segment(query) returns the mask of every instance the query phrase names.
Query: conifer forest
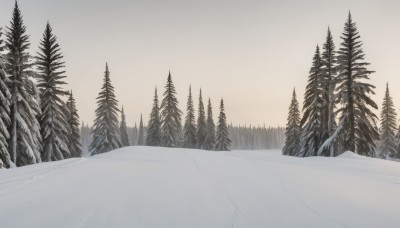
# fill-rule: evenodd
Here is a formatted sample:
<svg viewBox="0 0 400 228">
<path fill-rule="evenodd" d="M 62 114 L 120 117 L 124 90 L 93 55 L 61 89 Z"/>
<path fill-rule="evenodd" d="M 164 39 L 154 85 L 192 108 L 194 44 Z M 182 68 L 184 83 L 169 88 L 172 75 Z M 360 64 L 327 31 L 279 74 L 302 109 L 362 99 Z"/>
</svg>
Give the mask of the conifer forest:
<svg viewBox="0 0 400 228">
<path fill-rule="evenodd" d="M 79 228 L 254 228 L 258 227 L 277 228 L 400 228 L 400 115 L 399 67 L 400 63 L 400 2 L 388 0 L 304 1 L 287 0 L 243 1 L 219 0 L 210 1 L 74 0 L 0 0 L 0 228 Z"/>
</svg>

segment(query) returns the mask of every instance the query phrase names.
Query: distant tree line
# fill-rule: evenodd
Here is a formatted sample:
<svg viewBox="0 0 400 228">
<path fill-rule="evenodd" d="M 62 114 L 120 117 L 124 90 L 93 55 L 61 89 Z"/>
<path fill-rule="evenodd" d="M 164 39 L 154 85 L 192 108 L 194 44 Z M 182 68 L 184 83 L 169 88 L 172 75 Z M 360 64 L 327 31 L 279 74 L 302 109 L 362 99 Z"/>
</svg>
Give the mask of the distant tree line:
<svg viewBox="0 0 400 228">
<path fill-rule="evenodd" d="M 285 140 L 284 133 L 286 128 L 280 127 L 270 127 L 234 126 L 231 124 L 228 125 L 228 130 L 231 141 L 231 150 L 259 150 L 282 149 Z M 80 132 L 81 130 L 81 138 L 82 150 L 84 154 L 88 154 L 88 147 L 92 140 L 91 127 L 82 122 Z M 139 144 L 139 128 L 136 123 L 134 126 L 127 126 L 127 131 L 129 146 L 140 145 L 144 144 Z M 143 126 L 143 133 L 145 141 L 147 141 L 147 126 Z M 147 143 L 144 145 L 148 145 Z"/>
<path fill-rule="evenodd" d="M 256 127 L 248 126 L 232 126 L 232 123 L 228 128 L 232 141 L 232 149 L 237 150 L 255 150 L 278 149 L 282 149 L 285 140 L 284 133 L 286 128 L 280 127 L 270 127 L 260 126 Z"/>
<path fill-rule="evenodd" d="M 365 55 L 362 48 L 363 44 L 356 25 L 349 12 L 341 38 L 342 42 L 339 49 L 335 49 L 331 32 L 328 27 L 326 39 L 321 51 L 319 46 L 316 47 L 308 77 L 308 82 L 304 96 L 302 117 L 300 112 L 295 91 L 293 91 L 292 98 L 290 105 L 285 134 L 286 138 L 283 150 L 284 155 L 304 157 L 315 156 L 336 156 L 346 151 L 352 151 L 358 154 L 371 157 L 394 158 L 400 158 L 400 133 L 397 127 L 396 114 L 388 85 L 386 91 L 382 107 L 380 128 L 377 127 L 378 119 L 374 112 L 378 107 L 371 97 L 374 93 L 375 86 L 369 83 L 370 75 L 375 72 L 366 68 L 371 64 L 364 61 Z"/>
</svg>

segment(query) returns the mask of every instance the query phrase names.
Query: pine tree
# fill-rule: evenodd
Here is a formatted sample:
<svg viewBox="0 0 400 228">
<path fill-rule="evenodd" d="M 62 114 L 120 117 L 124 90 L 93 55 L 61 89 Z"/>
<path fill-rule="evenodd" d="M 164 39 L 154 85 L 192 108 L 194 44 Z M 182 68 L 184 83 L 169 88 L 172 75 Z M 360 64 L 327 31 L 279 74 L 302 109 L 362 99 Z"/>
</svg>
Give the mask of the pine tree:
<svg viewBox="0 0 400 228">
<path fill-rule="evenodd" d="M 183 139 L 183 147 L 186 148 L 196 148 L 197 143 L 196 138 L 196 128 L 194 112 L 193 99 L 192 100 L 191 86 L 189 89 L 189 94 L 187 104 L 187 112 L 185 120 L 184 128 L 183 133 L 184 134 Z"/>
<path fill-rule="evenodd" d="M 135 121 L 134 127 L 132 129 L 132 136 L 131 140 L 132 138 L 131 142 L 132 140 L 132 145 L 136 145 L 136 144 L 138 140 L 138 136 L 139 132 L 136 122 Z"/>
<path fill-rule="evenodd" d="M 143 123 L 142 116 L 141 114 L 139 128 L 139 133 L 138 138 L 137 145 L 144 145 L 145 140 L 144 139 L 144 128 Z"/>
<path fill-rule="evenodd" d="M 300 138 L 301 134 L 300 121 L 300 115 L 299 104 L 296 97 L 295 89 L 294 88 L 291 103 L 289 107 L 289 114 L 287 120 L 286 130 L 285 135 L 285 144 L 282 150 L 283 154 L 283 155 L 296 156 L 298 155 L 300 148 Z"/>
<path fill-rule="evenodd" d="M 323 92 L 322 98 L 323 100 L 323 105 L 322 134 L 322 141 L 324 141 L 330 137 L 333 134 L 336 127 L 335 114 L 334 112 L 335 108 L 334 92 L 336 85 L 336 62 L 335 47 L 331 33 L 329 27 L 326 38 L 326 41 L 323 46 L 323 52 L 321 56 L 323 66 L 322 68 L 324 77 L 322 82 Z M 325 156 L 329 156 L 334 157 L 336 148 L 334 144 L 329 148 L 327 148 L 320 153 L 320 155 Z"/>
<path fill-rule="evenodd" d="M 203 147 L 204 142 L 207 136 L 207 126 L 205 114 L 204 106 L 202 98 L 202 92 L 200 88 L 199 101 L 199 106 L 197 124 L 197 129 L 196 133 L 197 145 L 196 147 L 199 149 L 202 149 Z"/>
<path fill-rule="evenodd" d="M 125 147 L 130 145 L 129 142 L 128 136 L 127 127 L 126 119 L 123 106 L 122 105 L 121 114 L 120 131 L 122 147 L 123 146 Z"/>
<path fill-rule="evenodd" d="M 92 135 L 91 133 L 92 131 L 88 124 L 84 124 L 84 123 L 82 120 L 80 133 L 82 149 L 82 154 L 87 154 L 88 150 L 89 152 L 89 147 L 90 143 L 92 140 Z"/>
<path fill-rule="evenodd" d="M 40 92 L 41 106 L 41 111 L 40 124 L 43 143 L 42 160 L 45 161 L 53 161 L 60 160 L 71 157 L 71 153 L 68 147 L 68 131 L 69 131 L 66 114 L 68 111 L 65 103 L 62 98 L 69 93 L 61 88 L 66 83 L 62 80 L 67 76 L 64 75 L 65 71 L 63 70 L 64 66 L 63 57 L 56 38 L 52 32 L 52 28 L 48 22 L 40 44 L 36 59 L 36 63 L 39 74 L 38 87 Z"/>
<path fill-rule="evenodd" d="M 304 157 L 313 156 L 317 156 L 318 149 L 321 144 L 322 130 L 322 107 L 323 103 L 322 94 L 323 93 L 322 82 L 323 77 L 322 70 L 322 61 L 320 56 L 319 47 L 317 46 L 313 59 L 312 67 L 311 67 L 305 94 L 304 97 L 303 109 L 304 113 L 301 122 L 300 126 L 302 127 L 301 144 L 300 149 L 299 156 Z"/>
<path fill-rule="evenodd" d="M 381 114 L 380 137 L 380 142 L 379 153 L 382 158 L 392 157 L 396 157 L 397 153 L 395 134 L 396 128 L 397 128 L 396 123 L 396 114 L 392 98 L 390 95 L 389 90 L 388 83 L 387 85 L 385 95 L 383 101 Z"/>
<path fill-rule="evenodd" d="M 160 146 L 161 138 L 161 123 L 159 109 L 159 104 L 157 92 L 157 88 L 156 87 L 153 101 L 153 105 L 148 124 L 148 128 L 146 140 L 146 145 L 151 146 Z"/>
<path fill-rule="evenodd" d="M 5 60 L 1 52 L 3 51 L 3 42 L 1 37 L 2 35 L 2 28 L 0 28 L 0 168 L 10 168 L 11 164 L 11 159 L 10 155 L 8 151 L 8 146 L 7 141 L 10 135 L 7 129 L 10 122 L 10 103 L 11 95 L 9 90 L 7 86 L 8 80 L 5 71 L 4 66 L 5 68 L 4 62 Z"/>
<path fill-rule="evenodd" d="M 86 125 L 85 127 L 84 121 L 82 121 L 80 129 L 80 136 L 82 148 L 82 153 L 83 153 L 87 151 L 88 151 L 88 145 L 86 140 L 87 138 L 86 129 Z"/>
<path fill-rule="evenodd" d="M 203 148 L 206 150 L 214 150 L 215 148 L 216 139 L 215 124 L 213 119 L 213 115 L 211 101 L 209 98 L 208 102 L 207 111 L 207 135 L 203 145 Z"/>
<path fill-rule="evenodd" d="M 182 113 L 178 106 L 178 101 L 176 97 L 175 98 L 176 93 L 175 88 L 173 84 L 171 74 L 169 73 L 166 86 L 165 87 L 164 98 L 161 104 L 161 117 L 162 121 L 161 134 L 162 132 L 161 141 L 161 146 L 168 147 L 180 147 L 182 139 L 181 130 L 182 132 L 181 125 L 181 117 Z"/>
<path fill-rule="evenodd" d="M 75 99 L 74 99 L 72 91 L 71 91 L 68 99 L 66 103 L 67 110 L 68 110 L 66 118 L 69 130 L 68 134 L 67 136 L 68 140 L 67 144 L 72 157 L 82 157 L 82 147 L 80 141 L 79 117 L 76 107 Z"/>
<path fill-rule="evenodd" d="M 364 61 L 364 53 L 362 49 L 362 43 L 356 25 L 353 21 L 350 12 L 341 38 L 342 40 L 341 47 L 337 53 L 338 66 L 337 85 L 338 101 L 341 106 L 337 111 L 339 115 L 339 123 L 335 133 L 322 145 L 321 150 L 329 146 L 339 139 L 343 139 L 341 143 L 343 147 L 341 152 L 349 150 L 361 155 L 370 156 L 375 156 L 376 141 L 379 140 L 379 134 L 376 125 L 377 117 L 370 108 L 377 109 L 377 105 L 369 96 L 375 94 L 373 90 L 375 86 L 365 82 L 374 71 L 368 71 L 366 67 L 370 64 Z"/>
<path fill-rule="evenodd" d="M 393 157 L 393 158 L 400 159 L 400 126 L 399 126 L 395 137 L 396 145 L 396 153 Z"/>
<path fill-rule="evenodd" d="M 30 77 L 34 76 L 32 70 L 33 62 L 28 50 L 30 46 L 29 40 L 29 36 L 25 34 L 26 28 L 23 23 L 22 16 L 16 1 L 13 12 L 11 26 L 7 28 L 6 37 L 7 35 L 6 46 L 8 52 L 6 55 L 6 62 L 5 66 L 6 72 L 9 76 L 8 87 L 11 93 L 10 110 L 10 122 L 9 129 L 10 137 L 8 141 L 9 151 L 12 162 L 18 166 L 21 166 L 41 162 L 41 158 L 40 154 L 41 148 L 41 136 L 39 123 L 37 119 L 40 114 L 39 99 L 36 87 Z"/>
<path fill-rule="evenodd" d="M 96 117 L 95 119 L 92 134 L 93 132 L 93 140 L 89 148 L 92 155 L 103 153 L 122 147 L 119 130 L 118 121 L 118 113 L 119 111 L 117 102 L 114 92 L 114 88 L 111 83 L 110 77 L 110 73 L 108 68 L 108 64 L 106 64 L 105 77 L 104 75 L 103 85 L 97 99 L 98 108 L 96 110 Z"/>
<path fill-rule="evenodd" d="M 221 99 L 220 108 L 220 112 L 218 120 L 217 130 L 216 134 L 217 138 L 215 148 L 216 151 L 230 151 L 231 149 L 231 141 L 229 137 L 228 126 L 227 128 L 226 118 L 223 99 Z"/>
</svg>

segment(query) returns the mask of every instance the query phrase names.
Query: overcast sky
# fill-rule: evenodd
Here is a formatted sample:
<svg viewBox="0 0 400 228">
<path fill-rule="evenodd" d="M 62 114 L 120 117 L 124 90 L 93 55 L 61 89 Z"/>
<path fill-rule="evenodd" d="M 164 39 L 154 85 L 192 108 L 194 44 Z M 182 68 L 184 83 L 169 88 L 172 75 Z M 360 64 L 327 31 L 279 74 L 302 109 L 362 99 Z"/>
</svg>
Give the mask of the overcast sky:
<svg viewBox="0 0 400 228">
<path fill-rule="evenodd" d="M 357 25 L 363 42 L 367 61 L 371 62 L 370 69 L 377 71 L 372 76 L 372 83 L 377 87 L 374 99 L 380 107 L 387 80 L 398 111 L 400 104 L 400 1 L 365 0 L 309 1 L 204 0 L 200 1 L 180 0 L 169 1 L 97 0 L 18 0 L 31 42 L 31 53 L 35 54 L 47 20 L 49 20 L 65 57 L 68 84 L 65 88 L 73 90 L 81 119 L 90 123 L 94 120 L 95 101 L 101 87 L 106 62 L 108 62 L 117 97 L 125 109 L 129 126 L 138 121 L 142 112 L 146 123 L 151 108 L 155 85 L 159 90 L 159 97 L 163 92 L 169 69 L 177 90 L 181 109 L 185 112 L 189 85 L 192 85 L 196 108 L 198 92 L 202 87 L 205 102 L 211 96 L 216 119 L 219 99 L 224 97 L 228 121 L 237 124 L 264 124 L 274 126 L 285 125 L 292 89 L 296 88 L 301 103 L 315 46 L 324 42 L 328 26 L 330 26 L 337 48 L 340 43 L 340 37 L 349 9 Z M 9 26 L 14 0 L 0 0 L 0 27 Z"/>
</svg>

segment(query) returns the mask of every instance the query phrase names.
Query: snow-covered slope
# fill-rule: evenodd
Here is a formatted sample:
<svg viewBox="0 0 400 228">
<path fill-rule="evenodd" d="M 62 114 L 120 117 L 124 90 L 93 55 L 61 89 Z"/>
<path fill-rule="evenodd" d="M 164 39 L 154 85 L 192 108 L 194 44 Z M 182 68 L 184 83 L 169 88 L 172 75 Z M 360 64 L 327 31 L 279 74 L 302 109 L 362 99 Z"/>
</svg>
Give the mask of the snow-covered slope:
<svg viewBox="0 0 400 228">
<path fill-rule="evenodd" d="M 0 227 L 41 227 L 136 227 L 140 228 L 157 227 L 189 228 L 196 227 L 209 228 L 240 227 L 246 228 L 259 227 L 314 227 L 318 228 L 325 227 L 400 227 L 400 163 L 354 156 L 349 152 L 338 158 L 296 158 L 281 156 L 279 151 L 249 151 L 215 152 L 192 150 L 143 147 L 128 147 L 90 158 L 70 159 L 59 162 L 46 163 L 8 170 L 0 170 Z"/>
</svg>

